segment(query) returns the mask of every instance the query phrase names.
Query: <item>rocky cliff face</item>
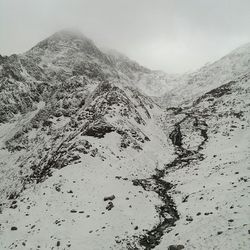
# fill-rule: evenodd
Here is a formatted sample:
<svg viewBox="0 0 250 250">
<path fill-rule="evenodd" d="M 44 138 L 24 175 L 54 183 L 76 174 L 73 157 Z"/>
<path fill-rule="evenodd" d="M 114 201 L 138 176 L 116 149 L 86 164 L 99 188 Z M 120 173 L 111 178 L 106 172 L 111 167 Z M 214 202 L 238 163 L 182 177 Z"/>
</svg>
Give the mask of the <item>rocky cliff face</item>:
<svg viewBox="0 0 250 250">
<path fill-rule="evenodd" d="M 171 78 L 163 73 L 152 71 L 115 52 L 99 50 L 91 40 L 76 32 L 61 31 L 41 42 L 24 54 L 0 58 L 0 221 L 1 249 L 134 249 L 209 249 L 219 246 L 226 249 L 244 249 L 247 245 L 246 224 L 248 213 L 244 208 L 248 201 L 247 184 L 247 167 L 249 163 L 249 129 L 250 125 L 249 106 L 250 87 L 246 48 L 230 55 L 220 61 L 192 76 L 195 81 L 186 86 L 194 89 L 194 95 L 185 94 L 186 104 L 162 110 L 147 94 L 156 94 L 160 90 L 173 88 L 164 84 Z M 213 82 L 215 76 L 224 81 Z M 174 97 L 179 95 L 173 89 Z M 224 66 L 230 58 L 229 66 Z"/>
</svg>

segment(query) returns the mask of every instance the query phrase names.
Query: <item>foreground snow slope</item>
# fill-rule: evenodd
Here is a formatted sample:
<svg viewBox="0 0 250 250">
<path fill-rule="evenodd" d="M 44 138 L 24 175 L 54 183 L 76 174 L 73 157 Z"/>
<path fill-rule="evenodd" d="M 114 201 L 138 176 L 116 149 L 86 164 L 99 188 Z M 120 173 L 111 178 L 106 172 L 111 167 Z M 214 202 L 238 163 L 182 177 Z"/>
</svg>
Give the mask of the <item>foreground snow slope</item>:
<svg viewBox="0 0 250 250">
<path fill-rule="evenodd" d="M 242 131 L 240 127 L 230 135 L 230 139 L 220 134 L 210 139 L 202 153 L 207 157 L 202 162 L 190 166 L 186 168 L 179 169 L 168 174 L 166 180 L 175 184 L 176 188 L 171 191 L 181 216 L 179 220 L 169 233 L 164 236 L 162 242 L 156 249 L 165 249 L 166 246 L 180 244 L 185 245 L 185 249 L 249 249 L 249 221 L 250 217 L 249 206 L 249 195 L 250 135 L 250 129 L 248 127 Z"/>
<path fill-rule="evenodd" d="M 50 249 L 58 245 L 58 249 L 120 249 L 123 238 L 141 234 L 146 229 L 150 229 L 158 220 L 158 215 L 154 206 L 161 203 L 156 194 L 146 192 L 140 187 L 133 186 L 132 182 L 133 178 L 148 176 L 154 169 L 156 155 L 152 158 L 150 148 L 159 148 L 158 142 L 150 144 L 148 149 L 144 149 L 147 153 L 136 154 L 133 152 L 125 154 L 117 150 L 120 139 L 116 134 L 110 134 L 99 140 L 91 140 L 91 142 L 101 145 L 109 158 L 105 161 L 89 156 L 83 156 L 78 164 L 73 164 L 60 170 L 54 171 L 52 176 L 44 182 L 24 191 L 16 201 L 17 208 L 5 208 L 1 216 L 1 249 L 37 249 L 39 245 L 41 249 Z M 104 201 L 104 197 L 114 195 L 116 199 L 112 200 L 113 208 L 107 209 L 109 201 Z M 10 231 L 13 226 L 17 227 L 17 231 Z M 113 149 L 114 156 L 109 156 Z M 122 159 L 116 159 L 117 154 Z"/>
</svg>

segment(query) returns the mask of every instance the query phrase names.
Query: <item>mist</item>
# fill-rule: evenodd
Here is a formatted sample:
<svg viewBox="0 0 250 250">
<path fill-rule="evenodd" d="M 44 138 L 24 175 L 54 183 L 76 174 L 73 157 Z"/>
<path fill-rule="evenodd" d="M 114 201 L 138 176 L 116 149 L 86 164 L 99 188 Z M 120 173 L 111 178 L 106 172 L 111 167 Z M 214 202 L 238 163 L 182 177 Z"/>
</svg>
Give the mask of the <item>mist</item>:
<svg viewBox="0 0 250 250">
<path fill-rule="evenodd" d="M 194 70 L 207 63 L 218 59 L 237 47 L 250 41 L 250 0 L 209 0 L 205 1 L 195 0 L 184 1 L 178 0 L 101 0 L 35 0 L 0 0 L 0 54 L 5 55 L 25 52 L 38 42 L 61 29 L 70 28 L 77 29 L 93 40 L 100 47 L 110 48 L 120 51 L 132 59 L 149 68 L 162 70 L 168 73 L 181 73 Z"/>
</svg>

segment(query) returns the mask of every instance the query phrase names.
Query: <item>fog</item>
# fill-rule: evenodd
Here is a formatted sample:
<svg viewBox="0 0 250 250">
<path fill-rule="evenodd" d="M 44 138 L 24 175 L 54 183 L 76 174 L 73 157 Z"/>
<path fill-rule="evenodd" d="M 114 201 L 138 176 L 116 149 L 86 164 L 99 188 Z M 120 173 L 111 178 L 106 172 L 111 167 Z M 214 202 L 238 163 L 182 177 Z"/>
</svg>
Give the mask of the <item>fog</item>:
<svg viewBox="0 0 250 250">
<path fill-rule="evenodd" d="M 99 46 L 118 50 L 139 63 L 152 69 L 160 69 L 170 73 L 181 73 L 193 70 L 208 62 L 218 59 L 235 48 L 250 41 L 250 0 L 244 0 L 115 0 L 0 0 L 0 54 L 5 55 L 24 52 L 41 40 L 49 36 L 60 29 L 69 28 L 79 29 Z"/>
</svg>

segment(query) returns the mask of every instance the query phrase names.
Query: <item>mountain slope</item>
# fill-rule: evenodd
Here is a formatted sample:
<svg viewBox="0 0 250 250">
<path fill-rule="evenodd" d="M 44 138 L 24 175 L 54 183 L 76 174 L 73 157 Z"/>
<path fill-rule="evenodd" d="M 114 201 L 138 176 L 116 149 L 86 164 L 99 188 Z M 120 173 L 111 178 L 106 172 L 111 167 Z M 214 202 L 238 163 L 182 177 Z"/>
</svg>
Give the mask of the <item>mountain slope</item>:
<svg viewBox="0 0 250 250">
<path fill-rule="evenodd" d="M 195 72 L 181 76 L 174 81 L 178 81 L 178 85 L 176 84 L 174 88 L 168 92 L 162 97 L 161 102 L 163 105 L 172 106 L 177 105 L 183 103 L 189 103 L 193 99 L 215 88 L 234 80 L 238 77 L 250 72 L 250 42 L 236 49 L 216 62 L 207 65 Z"/>
<path fill-rule="evenodd" d="M 129 81 L 133 82 L 133 85 L 138 87 L 145 95 L 151 96 L 158 97 L 167 92 L 173 89 L 177 83 L 176 81 L 177 75 L 171 74 L 167 74 L 161 71 L 153 71 L 148 69 L 129 59 L 129 58 L 118 52 L 113 50 L 108 50 L 104 50 L 104 51 L 112 61 L 117 69 L 124 74 L 129 77 Z"/>
<path fill-rule="evenodd" d="M 179 126 L 180 141 L 176 148 L 178 157 L 175 165 L 167 170 L 166 181 L 175 183 L 176 187 L 171 191 L 180 214 L 180 219 L 170 233 L 165 235 L 161 244 L 155 249 L 162 249 L 170 244 L 183 244 L 188 249 L 247 249 L 249 245 L 248 219 L 250 215 L 248 210 L 249 196 L 248 188 L 249 178 L 250 116 L 249 110 L 250 104 L 249 100 L 250 88 L 250 75 L 246 74 L 205 94 L 193 102 L 192 107 L 176 111 L 166 116 L 167 124 L 166 131 L 173 126 Z"/>
<path fill-rule="evenodd" d="M 154 193 L 147 194 L 142 188 L 133 185 L 133 179 L 143 178 L 153 172 L 157 163 L 162 164 L 157 156 L 165 151 L 164 156 L 168 158 L 170 153 L 163 141 L 164 135 L 152 120 L 154 112 L 159 112 L 149 100 L 144 100 L 134 92 L 124 91 L 110 84 L 102 84 L 90 95 L 84 106 L 68 119 L 52 118 L 50 112 L 47 118 L 46 108 L 33 116 L 26 126 L 13 137 L 6 142 L 6 147 L 1 150 L 2 167 L 1 194 L 2 205 L 1 224 L 1 248 L 23 248 L 40 246 L 42 250 L 59 244 L 63 248 L 69 249 L 69 244 L 73 250 L 85 245 L 87 249 L 107 248 L 113 245 L 116 249 L 120 240 L 127 231 L 130 236 L 138 234 L 145 228 L 150 226 L 159 219 L 153 205 L 161 202 Z M 144 206 L 147 210 L 149 220 L 144 220 L 145 213 L 138 217 L 138 213 Z M 104 201 L 105 196 L 115 195 L 115 199 L 111 201 Z M 17 227 L 17 231 L 11 231 L 12 227 Z M 74 236 L 68 232 L 75 232 Z"/>
</svg>

